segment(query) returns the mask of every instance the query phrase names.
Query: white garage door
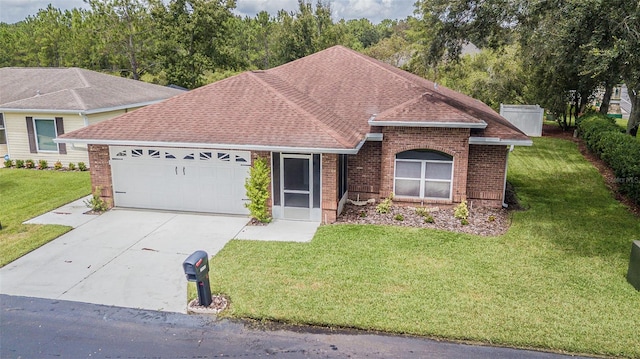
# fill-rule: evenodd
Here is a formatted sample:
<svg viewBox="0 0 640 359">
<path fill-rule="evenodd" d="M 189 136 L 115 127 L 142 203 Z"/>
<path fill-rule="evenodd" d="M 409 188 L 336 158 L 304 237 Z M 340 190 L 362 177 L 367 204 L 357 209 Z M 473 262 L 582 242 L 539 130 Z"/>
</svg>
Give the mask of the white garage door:
<svg viewBox="0 0 640 359">
<path fill-rule="evenodd" d="M 250 164 L 250 151 L 230 151 L 206 149 L 185 149 L 138 147 L 110 146 L 110 152 L 115 206 L 124 207 L 236 214 L 247 214 L 248 210 L 244 206 L 246 199 L 245 180 L 249 176 Z"/>
</svg>

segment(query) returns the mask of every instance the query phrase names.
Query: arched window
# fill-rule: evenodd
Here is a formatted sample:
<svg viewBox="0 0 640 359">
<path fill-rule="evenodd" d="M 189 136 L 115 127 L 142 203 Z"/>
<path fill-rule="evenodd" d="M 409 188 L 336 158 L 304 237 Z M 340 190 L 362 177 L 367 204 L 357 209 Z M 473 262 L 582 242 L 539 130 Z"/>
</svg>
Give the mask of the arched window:
<svg viewBox="0 0 640 359">
<path fill-rule="evenodd" d="M 398 196 L 433 199 L 451 199 L 453 171 L 453 157 L 440 152 L 429 150 L 409 150 L 397 154 L 395 162 L 394 187 L 394 194 Z"/>
</svg>

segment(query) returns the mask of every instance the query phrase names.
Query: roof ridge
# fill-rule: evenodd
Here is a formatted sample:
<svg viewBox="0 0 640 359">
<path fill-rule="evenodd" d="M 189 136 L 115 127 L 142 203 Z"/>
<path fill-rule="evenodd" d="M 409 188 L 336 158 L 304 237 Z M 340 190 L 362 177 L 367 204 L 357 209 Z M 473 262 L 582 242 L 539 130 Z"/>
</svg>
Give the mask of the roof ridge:
<svg viewBox="0 0 640 359">
<path fill-rule="evenodd" d="M 86 110 L 87 109 L 87 105 L 86 104 L 80 96 L 75 90 L 76 89 L 68 89 L 72 95 L 74 97 L 81 107 L 81 108 Z"/>
<path fill-rule="evenodd" d="M 392 66 L 373 58 L 360 53 L 354 50 L 352 50 L 338 44 L 336 47 L 345 50 L 349 53 L 358 57 L 366 61 L 372 65 L 377 67 L 391 74 L 395 77 L 409 82 L 419 87 L 425 87 L 424 85 L 417 82 L 410 78 L 401 75 L 389 69 L 387 66 L 391 66 L 392 68 L 397 69 Z M 399 69 L 398 69 L 400 71 L 404 71 Z M 425 79 L 423 80 L 430 81 Z"/>
<path fill-rule="evenodd" d="M 82 72 L 80 68 L 74 67 L 72 68 L 84 86 L 82 87 L 86 88 L 91 87 L 89 83 Z"/>
<path fill-rule="evenodd" d="M 325 130 L 326 133 L 343 145 L 348 147 L 352 146 L 350 142 L 336 131 L 334 130 L 324 122 L 318 119 L 310 112 L 302 106 L 283 94 L 266 81 L 258 76 L 257 76 L 256 72 L 250 71 L 249 74 L 259 82 L 279 97 L 299 111 L 308 115 L 312 122 L 316 123 L 320 127 Z M 321 107 L 326 111 L 326 107 L 316 102 L 305 94 L 292 87 L 287 85 L 286 82 L 281 79 L 277 76 L 272 74 L 267 71 L 261 71 L 259 73 L 275 79 L 286 86 L 288 90 L 297 92 L 298 94 L 303 96 L 308 100 Z M 331 113 L 332 117 L 339 118 L 336 114 Z"/>
</svg>

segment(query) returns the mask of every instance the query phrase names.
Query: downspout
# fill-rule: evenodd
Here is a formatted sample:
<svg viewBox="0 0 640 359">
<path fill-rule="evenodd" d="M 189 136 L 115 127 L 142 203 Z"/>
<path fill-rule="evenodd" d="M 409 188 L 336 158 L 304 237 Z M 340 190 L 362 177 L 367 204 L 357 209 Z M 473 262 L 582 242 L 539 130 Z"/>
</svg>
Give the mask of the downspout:
<svg viewBox="0 0 640 359">
<path fill-rule="evenodd" d="M 502 207 L 504 208 L 508 208 L 508 204 L 505 202 L 506 196 L 507 173 L 508 167 L 509 154 L 514 150 L 514 145 L 511 145 L 508 149 L 508 150 L 505 163 L 505 170 L 503 188 L 503 194 Z"/>
</svg>

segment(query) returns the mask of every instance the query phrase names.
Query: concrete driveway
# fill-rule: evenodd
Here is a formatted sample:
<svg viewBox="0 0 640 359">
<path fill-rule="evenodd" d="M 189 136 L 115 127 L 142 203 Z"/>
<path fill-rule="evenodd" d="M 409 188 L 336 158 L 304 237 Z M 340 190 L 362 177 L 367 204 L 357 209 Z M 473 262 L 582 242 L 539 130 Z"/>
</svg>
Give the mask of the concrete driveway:
<svg viewBox="0 0 640 359">
<path fill-rule="evenodd" d="M 216 254 L 230 239 L 251 237 L 253 228 L 245 227 L 248 219 L 244 217 L 115 209 L 98 216 L 91 216 L 89 220 L 66 234 L 0 269 L 0 293 L 4 294 L 75 301 L 108 305 L 182 313 L 186 313 L 186 281 L 181 264 L 194 250 L 205 250 L 210 256 Z M 318 224 L 305 224 L 298 232 L 297 240 L 311 240 Z M 267 226 L 278 232 L 287 227 L 281 223 Z M 275 233 L 266 233 L 267 236 L 280 237 Z"/>
</svg>

